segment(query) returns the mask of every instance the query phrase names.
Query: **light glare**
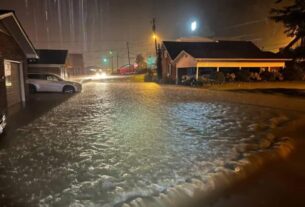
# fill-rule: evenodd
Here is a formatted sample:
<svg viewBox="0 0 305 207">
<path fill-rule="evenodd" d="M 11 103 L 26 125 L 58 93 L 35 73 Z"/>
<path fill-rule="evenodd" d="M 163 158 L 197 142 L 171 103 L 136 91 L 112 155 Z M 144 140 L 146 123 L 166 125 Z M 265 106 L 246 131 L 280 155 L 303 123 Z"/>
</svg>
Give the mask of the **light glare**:
<svg viewBox="0 0 305 207">
<path fill-rule="evenodd" d="M 193 32 L 197 30 L 197 22 L 195 21 L 194 20 L 191 24 L 191 28 L 192 32 Z"/>
</svg>

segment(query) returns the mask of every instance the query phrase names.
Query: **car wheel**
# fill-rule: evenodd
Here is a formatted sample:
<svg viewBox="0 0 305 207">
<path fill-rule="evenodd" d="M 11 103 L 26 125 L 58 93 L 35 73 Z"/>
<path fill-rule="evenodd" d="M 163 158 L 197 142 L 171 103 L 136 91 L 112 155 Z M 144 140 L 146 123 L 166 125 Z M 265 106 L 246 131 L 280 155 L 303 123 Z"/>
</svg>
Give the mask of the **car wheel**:
<svg viewBox="0 0 305 207">
<path fill-rule="evenodd" d="M 36 86 L 35 86 L 31 84 L 29 86 L 29 91 L 32 95 L 33 94 L 37 92 Z"/>
<path fill-rule="evenodd" d="M 69 94 L 74 93 L 75 93 L 75 88 L 72 86 L 65 86 L 63 89 L 63 93 L 71 93 Z"/>
</svg>

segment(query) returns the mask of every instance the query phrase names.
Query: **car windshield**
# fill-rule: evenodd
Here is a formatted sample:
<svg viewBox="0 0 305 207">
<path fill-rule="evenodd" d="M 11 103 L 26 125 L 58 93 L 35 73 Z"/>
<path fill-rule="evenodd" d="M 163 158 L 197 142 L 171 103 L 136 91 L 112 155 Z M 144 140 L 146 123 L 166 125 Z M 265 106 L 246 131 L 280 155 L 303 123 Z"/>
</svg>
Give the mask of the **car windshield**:
<svg viewBox="0 0 305 207">
<path fill-rule="evenodd" d="M 40 74 L 28 74 L 28 78 L 31 79 L 42 79 L 42 75 Z"/>
</svg>

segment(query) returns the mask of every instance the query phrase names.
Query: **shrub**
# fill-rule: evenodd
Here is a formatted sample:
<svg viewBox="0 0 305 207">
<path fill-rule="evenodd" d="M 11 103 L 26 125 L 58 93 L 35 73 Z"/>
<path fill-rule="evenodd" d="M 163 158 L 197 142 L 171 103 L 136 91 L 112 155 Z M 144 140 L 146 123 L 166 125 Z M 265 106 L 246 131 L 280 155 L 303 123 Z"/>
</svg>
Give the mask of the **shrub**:
<svg viewBox="0 0 305 207">
<path fill-rule="evenodd" d="M 262 80 L 267 81 L 275 81 L 276 80 L 276 76 L 275 73 L 267 71 L 263 71 L 265 72 L 262 72 L 260 76 L 261 76 Z"/>
<path fill-rule="evenodd" d="M 236 80 L 238 81 L 245 82 L 249 82 L 250 80 L 250 72 L 246 70 L 241 70 L 237 72 L 236 76 Z"/>
<path fill-rule="evenodd" d="M 286 66 L 288 67 L 284 69 L 283 74 L 285 80 L 292 81 L 299 81 L 304 80 L 305 70 L 304 64 L 297 63 L 293 63 Z"/>
<path fill-rule="evenodd" d="M 152 82 L 153 80 L 153 76 L 154 76 L 152 71 L 150 70 L 149 69 L 148 73 L 145 74 L 144 81 L 147 82 Z"/>
<path fill-rule="evenodd" d="M 223 72 L 216 72 L 215 81 L 218 83 L 224 83 L 225 81 L 225 76 Z"/>
<path fill-rule="evenodd" d="M 224 83 L 225 81 L 225 76 L 223 72 L 213 72 L 212 74 L 211 72 L 210 79 L 212 83 L 213 81 L 213 80 L 217 83 Z"/>
</svg>

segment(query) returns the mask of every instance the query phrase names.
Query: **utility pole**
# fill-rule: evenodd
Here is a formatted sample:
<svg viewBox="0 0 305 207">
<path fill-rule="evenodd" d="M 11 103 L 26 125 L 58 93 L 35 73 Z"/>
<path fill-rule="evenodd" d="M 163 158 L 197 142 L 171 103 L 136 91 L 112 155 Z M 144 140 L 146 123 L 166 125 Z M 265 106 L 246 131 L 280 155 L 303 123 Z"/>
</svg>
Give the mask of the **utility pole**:
<svg viewBox="0 0 305 207">
<path fill-rule="evenodd" d="M 116 57 L 117 65 L 117 71 L 119 68 L 119 57 L 118 52 Z"/>
<path fill-rule="evenodd" d="M 156 22 L 155 18 L 153 18 L 152 23 L 152 27 L 153 35 L 155 43 L 155 47 L 156 55 L 158 54 L 157 39 L 156 28 Z"/>
<path fill-rule="evenodd" d="M 130 42 L 127 42 L 127 46 L 128 58 L 129 68 L 131 64 L 130 57 L 129 43 Z"/>
<path fill-rule="evenodd" d="M 111 55 L 111 69 L 113 75 L 114 69 L 114 62 L 113 55 Z"/>
<path fill-rule="evenodd" d="M 111 60 L 111 72 L 113 75 L 114 66 L 113 55 L 113 51 L 111 50 L 110 49 L 109 53 Z"/>
</svg>

